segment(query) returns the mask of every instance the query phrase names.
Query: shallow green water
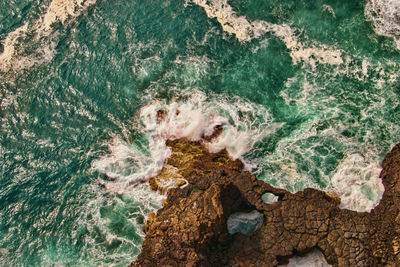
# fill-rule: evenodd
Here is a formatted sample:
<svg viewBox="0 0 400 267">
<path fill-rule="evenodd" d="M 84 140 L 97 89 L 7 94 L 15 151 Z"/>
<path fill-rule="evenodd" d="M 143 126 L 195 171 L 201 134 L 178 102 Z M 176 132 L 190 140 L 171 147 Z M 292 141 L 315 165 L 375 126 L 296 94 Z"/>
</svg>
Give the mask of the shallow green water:
<svg viewBox="0 0 400 267">
<path fill-rule="evenodd" d="M 298 45 L 292 48 L 272 30 L 247 42 L 241 42 L 233 35 L 225 32 L 216 18 L 209 18 L 202 7 L 183 1 L 98 1 L 85 9 L 77 16 L 55 25 L 51 33 L 43 33 L 41 26 L 50 1 L 1 1 L 0 6 L 0 40 L 4 40 L 27 22 L 29 29 L 21 33 L 15 47 L 18 54 L 0 74 L 1 105 L 0 168 L 0 266 L 91 266 L 106 265 L 125 266 L 138 256 L 143 235 L 142 229 L 146 215 L 160 206 L 162 198 L 144 186 L 135 187 L 135 182 L 159 170 L 166 152 L 162 136 L 194 136 L 193 132 L 181 132 L 188 129 L 188 122 L 198 121 L 196 130 L 206 129 L 218 122 L 222 123 L 227 134 L 215 148 L 227 147 L 231 154 L 241 158 L 258 177 L 274 185 L 295 191 L 311 186 L 341 195 L 347 209 L 368 210 L 381 199 L 382 189 L 378 184 L 379 164 L 392 145 L 399 141 L 400 87 L 398 80 L 400 55 L 392 39 L 376 35 L 370 23 L 365 20 L 363 1 L 228 1 L 234 11 L 251 21 L 263 21 L 279 25 L 289 24 L 298 40 Z M 189 116 L 182 118 L 173 117 L 165 129 L 151 128 L 151 118 L 145 116 L 146 111 L 161 108 L 174 110 L 175 104 Z M 340 51 L 341 64 L 330 64 L 317 59 L 321 51 Z M 295 62 L 293 52 L 320 51 Z"/>
</svg>

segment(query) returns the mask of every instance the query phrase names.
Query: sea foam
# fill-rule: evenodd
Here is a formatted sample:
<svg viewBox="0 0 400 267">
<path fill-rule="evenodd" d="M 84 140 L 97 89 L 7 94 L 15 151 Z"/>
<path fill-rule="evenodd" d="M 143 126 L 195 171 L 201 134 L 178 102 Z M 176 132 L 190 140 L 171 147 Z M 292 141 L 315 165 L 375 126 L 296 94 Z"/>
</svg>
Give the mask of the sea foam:
<svg viewBox="0 0 400 267">
<path fill-rule="evenodd" d="M 114 192 L 118 194 L 123 194 L 132 190 L 146 180 L 146 179 L 156 175 L 162 169 L 165 159 L 170 155 L 170 151 L 162 140 L 155 140 L 149 139 L 149 153 L 142 151 L 139 147 L 123 141 L 119 138 L 116 137 L 109 146 L 109 153 L 95 161 L 92 166 L 93 169 L 99 171 L 107 176 L 107 179 L 100 179 L 100 183 L 104 185 L 107 191 Z"/>
<path fill-rule="evenodd" d="M 393 38 L 395 42 L 398 50 L 400 47 L 400 19 L 399 21 L 400 13 L 400 2 L 396 0 L 368 0 L 365 6 L 364 12 L 367 19 L 371 21 L 374 27 L 375 32 L 380 35 Z"/>
<path fill-rule="evenodd" d="M 63 24 L 70 18 L 78 16 L 84 10 L 89 6 L 95 3 L 97 1 L 95 0 L 53 0 L 50 5 L 43 19 L 43 24 L 45 31 L 50 31 L 54 24 L 59 22 Z"/>
<path fill-rule="evenodd" d="M 109 152 L 94 162 L 91 168 L 105 174 L 108 179 L 100 179 L 107 190 L 121 194 L 134 188 L 139 184 L 161 171 L 165 160 L 170 155 L 170 151 L 166 144 L 166 140 L 184 138 L 194 141 L 202 141 L 211 152 L 218 152 L 225 148 L 233 159 L 243 159 L 243 155 L 250 151 L 255 144 L 277 130 L 282 124 L 273 122 L 272 116 L 265 107 L 247 101 L 238 97 L 228 97 L 220 95 L 207 96 L 203 92 L 195 90 L 188 90 L 179 94 L 179 96 L 169 101 L 163 100 L 153 100 L 139 110 L 136 123 L 141 129 L 141 135 L 144 140 L 145 145 L 131 144 L 116 137 L 109 145 Z M 211 135 L 217 126 L 223 128 L 222 133 L 211 141 L 204 141 L 203 137 Z"/>
<path fill-rule="evenodd" d="M 180 98 L 185 98 L 184 101 L 177 99 L 170 102 L 162 101 L 154 101 L 140 110 L 141 118 L 146 130 L 154 133 L 152 135 L 165 140 L 172 139 L 186 138 L 193 141 L 200 141 L 202 137 L 207 136 L 212 134 L 216 125 L 223 128 L 223 133 L 210 142 L 205 143 L 210 152 L 218 152 L 225 148 L 233 159 L 241 158 L 246 153 L 250 151 L 253 145 L 277 130 L 282 124 L 273 122 L 273 118 L 268 109 L 260 105 L 255 104 L 235 96 L 230 97 L 219 95 L 206 96 L 203 92 L 195 90 L 191 90 L 181 94 Z M 161 122 L 157 122 L 157 110 L 165 110 L 166 117 Z"/>
<path fill-rule="evenodd" d="M 308 64 L 315 68 L 317 63 L 333 65 L 338 65 L 343 63 L 342 55 L 342 51 L 330 48 L 329 46 L 321 44 L 313 45 L 308 47 L 303 43 L 301 42 L 296 34 L 296 30 L 292 28 L 287 24 L 275 24 L 260 20 L 251 22 L 244 16 L 238 16 L 229 4 L 227 0 L 187 0 L 187 3 L 191 2 L 203 8 L 209 18 L 216 18 L 225 32 L 235 35 L 238 40 L 242 42 L 247 42 L 259 38 L 266 33 L 269 32 L 273 34 L 285 43 L 286 47 L 290 50 L 290 54 L 295 65 L 303 62 Z"/>
<path fill-rule="evenodd" d="M 359 154 L 351 154 L 342 161 L 337 168 L 335 173 L 331 179 L 332 189 L 333 192 L 341 196 L 341 202 L 340 207 L 360 211 L 369 211 L 377 205 L 382 197 L 384 191 L 384 187 L 379 177 L 381 170 L 379 163 L 366 158 Z"/>
<path fill-rule="evenodd" d="M 11 70 L 16 71 L 29 68 L 36 64 L 39 64 L 50 61 L 53 57 L 55 44 L 49 39 L 53 33 L 53 26 L 58 23 L 65 24 L 70 19 L 78 16 L 88 7 L 96 2 L 96 0 L 92 0 L 88 1 L 84 0 L 53 0 L 47 9 L 45 14 L 41 16 L 37 19 L 32 21 L 27 21 L 21 26 L 12 32 L 11 31 L 3 41 L 4 51 L 0 55 L 0 72 L 7 72 Z M 37 47 L 34 53 L 26 51 L 27 46 Z"/>
<path fill-rule="evenodd" d="M 298 187 L 292 186 L 294 191 L 307 187 L 312 187 L 333 193 L 341 197 L 341 203 L 339 207 L 362 212 L 368 212 L 378 204 L 382 196 L 384 189 L 379 175 L 381 171 L 380 161 L 382 160 L 379 146 L 382 142 L 379 132 L 371 132 L 381 128 L 388 136 L 396 137 L 399 127 L 393 123 L 389 126 L 382 128 L 382 110 L 385 110 L 385 100 L 378 89 L 376 93 L 372 91 L 360 98 L 360 103 L 367 103 L 360 112 L 360 119 L 354 119 L 354 115 L 336 105 L 332 105 L 340 100 L 345 102 L 342 97 L 342 89 L 338 88 L 333 94 L 310 80 L 303 79 L 297 86 L 303 87 L 295 96 L 289 89 L 293 86 L 287 83 L 287 89 L 281 92 L 281 95 L 288 105 L 296 103 L 296 112 L 310 119 L 301 123 L 300 127 L 288 136 L 279 140 L 275 154 L 265 157 L 263 161 L 273 163 L 280 171 L 269 171 L 268 176 L 279 177 L 278 182 L 279 186 L 302 184 Z M 396 98 L 390 90 L 385 92 L 394 99 Z M 358 130 L 369 127 L 371 131 L 362 131 Z M 318 183 L 313 184 L 316 178 L 318 177 Z M 349 92 L 348 94 L 358 94 L 358 92 Z M 321 181 L 326 185 L 319 187 Z M 324 110 L 323 116 L 318 110 Z M 353 107 L 355 103 L 348 102 Z M 299 159 L 295 160 L 294 155 Z M 384 142 L 393 142 L 389 140 Z M 306 180 L 305 184 L 302 180 Z"/>
</svg>

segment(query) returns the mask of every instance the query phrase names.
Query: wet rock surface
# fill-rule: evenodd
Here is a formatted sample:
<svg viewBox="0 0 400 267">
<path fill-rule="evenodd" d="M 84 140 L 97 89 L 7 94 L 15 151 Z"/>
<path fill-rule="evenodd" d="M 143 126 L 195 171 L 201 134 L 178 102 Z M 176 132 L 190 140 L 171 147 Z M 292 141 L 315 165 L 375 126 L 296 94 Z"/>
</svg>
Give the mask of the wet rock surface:
<svg viewBox="0 0 400 267">
<path fill-rule="evenodd" d="M 300 255 L 314 249 L 319 249 L 324 255 L 328 263 L 334 266 L 400 266 L 400 145 L 395 146 L 383 162 L 383 169 L 380 176 L 385 187 L 384 195 L 379 205 L 369 213 L 362 213 L 339 209 L 340 198 L 315 189 L 308 189 L 294 194 L 282 189 L 277 189 L 259 180 L 244 169 L 240 160 L 230 160 L 225 150 L 215 154 L 209 153 L 201 143 L 182 140 L 168 141 L 172 153 L 166 164 L 187 181 L 184 186 L 167 190 L 167 198 L 162 209 L 155 214 L 150 215 L 145 227 L 146 236 L 141 253 L 132 266 L 275 266 L 286 261 L 294 255 Z M 248 212 L 255 209 L 264 215 L 264 221 L 260 229 L 249 235 L 238 233 L 230 235 L 227 229 L 227 220 L 233 212 Z M 265 203 L 261 198 L 264 193 L 271 193 L 279 197 L 277 202 L 270 204 Z"/>
</svg>

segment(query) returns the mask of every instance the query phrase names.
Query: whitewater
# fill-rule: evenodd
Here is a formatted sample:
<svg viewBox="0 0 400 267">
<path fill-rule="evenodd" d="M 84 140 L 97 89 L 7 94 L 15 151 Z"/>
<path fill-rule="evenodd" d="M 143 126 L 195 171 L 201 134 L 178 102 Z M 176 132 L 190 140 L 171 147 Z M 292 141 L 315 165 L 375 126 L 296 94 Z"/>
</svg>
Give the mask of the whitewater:
<svg viewBox="0 0 400 267">
<path fill-rule="evenodd" d="M 341 196 L 341 208 L 367 213 L 379 203 L 384 189 L 379 177 L 382 159 L 394 144 L 400 142 L 399 28 L 400 3 L 389 0 L 374 0 L 355 2 L 330 1 L 326 3 L 290 1 L 239 1 L 229 0 L 130 1 L 36 0 L 28 2 L 14 0 L 0 3 L 0 118 L 1 122 L 0 147 L 0 266 L 126 266 L 139 255 L 144 236 L 143 227 L 148 214 L 160 209 L 166 197 L 151 190 L 145 181 L 159 173 L 170 153 L 166 140 L 184 138 L 199 142 L 217 127 L 223 128 L 221 135 L 211 141 L 202 141 L 211 153 L 226 149 L 231 158 L 240 159 L 248 170 L 267 183 L 294 192 L 311 187 Z M 328 266 L 320 251 L 313 251 L 308 258 L 292 258 L 288 266 Z M 167 116 L 161 123 L 156 120 L 160 109 Z"/>
</svg>

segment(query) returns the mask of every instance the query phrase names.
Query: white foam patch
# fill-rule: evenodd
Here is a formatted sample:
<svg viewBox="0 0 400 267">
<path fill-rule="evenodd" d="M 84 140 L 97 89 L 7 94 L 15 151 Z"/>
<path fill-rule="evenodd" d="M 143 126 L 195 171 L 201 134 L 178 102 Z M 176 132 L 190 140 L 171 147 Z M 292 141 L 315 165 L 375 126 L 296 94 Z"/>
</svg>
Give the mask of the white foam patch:
<svg viewBox="0 0 400 267">
<path fill-rule="evenodd" d="M 273 119 L 268 110 L 262 106 L 248 102 L 238 97 L 233 97 L 219 96 L 215 95 L 208 97 L 202 92 L 193 90 L 186 93 L 185 100 L 182 101 L 178 100 L 168 103 L 164 101 L 154 101 L 140 110 L 141 118 L 146 131 L 153 132 L 153 136 L 158 136 L 165 140 L 172 139 L 186 138 L 195 141 L 199 141 L 203 136 L 212 135 L 215 126 L 222 126 L 223 130 L 222 134 L 210 143 L 205 144 L 211 152 L 218 152 L 225 148 L 233 159 L 241 158 L 246 153 L 257 143 L 280 127 L 282 124 L 272 123 Z M 162 110 L 166 112 L 166 118 L 158 123 L 157 120 L 157 110 Z"/>
<path fill-rule="evenodd" d="M 3 53 L 0 54 L 0 72 L 7 72 L 11 70 L 18 71 L 16 70 L 27 69 L 34 65 L 50 61 L 53 57 L 55 44 L 50 41 L 40 46 L 35 52 L 35 54 L 31 53 L 27 55 L 24 50 L 24 39 L 29 35 L 33 35 L 36 33 L 35 26 L 33 26 L 29 23 L 25 23 L 24 25 L 9 34 L 3 42 L 4 48 Z M 40 38 L 44 35 L 37 35 L 33 41 L 34 43 L 38 43 Z"/>
<path fill-rule="evenodd" d="M 189 0 L 204 9 L 208 17 L 212 18 L 216 18 L 221 25 L 224 31 L 230 34 L 234 34 L 239 41 L 249 41 L 255 38 L 259 38 L 268 31 L 266 24 L 262 21 L 249 22 L 245 16 L 237 16 L 236 13 L 228 3 L 227 0 L 213 0 L 209 1 L 205 0 Z"/>
<path fill-rule="evenodd" d="M 314 69 L 318 63 L 320 64 L 339 65 L 343 63 L 342 52 L 338 50 L 333 49 L 328 46 L 323 44 L 319 44 L 318 46 L 307 47 L 302 43 L 299 40 L 295 33 L 295 30 L 286 24 L 281 25 L 273 25 L 272 30 L 274 34 L 282 40 L 290 51 L 291 56 L 294 64 L 297 64 L 301 62 L 305 62 L 310 64 Z"/>
<path fill-rule="evenodd" d="M 326 260 L 321 251 L 320 251 L 316 249 L 302 257 L 298 256 L 293 256 L 295 257 L 290 258 L 289 263 L 285 265 L 278 265 L 281 267 L 328 267 L 332 266 L 328 264 Z"/>
<path fill-rule="evenodd" d="M 9 33 L 3 42 L 4 50 L 0 55 L 0 72 L 6 72 L 12 70 L 16 71 L 29 68 L 36 64 L 38 64 L 50 61 L 53 58 L 55 45 L 49 40 L 42 41 L 53 33 L 52 26 L 57 23 L 65 24 L 69 19 L 79 15 L 88 7 L 96 2 L 96 0 L 92 0 L 88 1 L 84 0 L 53 0 L 48 7 L 46 14 L 34 21 L 24 23 L 24 25 Z M 30 45 L 35 45 L 39 47 L 35 49 L 35 53 L 30 52 L 26 54 L 25 48 L 28 44 L 26 42 L 27 36 L 34 36 L 34 38 L 29 39 Z"/>
<path fill-rule="evenodd" d="M 384 191 L 384 187 L 379 176 L 381 169 L 378 162 L 373 162 L 373 160 L 366 158 L 359 154 L 351 154 L 342 161 L 337 168 L 336 171 L 331 180 L 332 192 L 340 196 L 341 198 L 341 202 L 340 207 L 352 210 L 363 211 L 369 212 L 372 209 L 377 205 L 381 199 Z"/>
<path fill-rule="evenodd" d="M 6 38 L 3 42 L 4 50 L 2 54 L 0 54 L 0 70 L 5 72 L 7 68 L 8 69 L 11 64 L 13 56 L 17 53 L 15 48 L 18 41 L 17 41 L 19 37 L 26 33 L 28 28 L 28 24 L 24 24 L 24 25 L 18 28 L 14 31 L 8 34 Z"/>
<path fill-rule="evenodd" d="M 149 154 L 141 150 L 136 146 L 132 145 L 120 140 L 119 138 L 115 138 L 109 146 L 109 154 L 102 157 L 93 163 L 92 168 L 103 173 L 113 181 L 104 180 L 100 180 L 105 187 L 107 191 L 113 192 L 121 194 L 131 191 L 147 179 L 158 174 L 162 168 L 165 160 L 170 154 L 170 150 L 165 146 L 165 140 L 149 138 Z"/>
<path fill-rule="evenodd" d="M 47 31 L 51 30 L 52 25 L 59 22 L 63 24 L 71 17 L 75 17 L 81 14 L 81 12 L 89 6 L 95 3 L 97 1 L 95 0 L 53 0 L 50 5 L 47 12 L 44 17 L 43 20 L 44 29 Z"/>
<path fill-rule="evenodd" d="M 275 24 L 260 20 L 251 22 L 244 16 L 238 16 L 229 4 L 227 0 L 187 0 L 187 2 L 191 2 L 203 8 L 209 18 L 216 18 L 221 25 L 223 30 L 228 33 L 235 35 L 238 40 L 242 42 L 248 42 L 255 38 L 259 38 L 269 31 L 282 40 L 290 51 L 291 56 L 294 64 L 298 64 L 302 62 L 309 64 L 314 68 L 317 63 L 323 64 L 338 65 L 343 63 L 342 55 L 342 51 L 335 49 L 333 49 L 326 45 L 319 44 L 315 46 L 308 47 L 299 40 L 296 34 L 296 31 L 287 24 Z M 327 5 L 324 9 L 331 11 Z"/>
<path fill-rule="evenodd" d="M 365 10 L 364 11 L 366 18 L 372 22 L 374 27 L 375 32 L 380 35 L 393 38 L 397 46 L 397 49 L 400 49 L 400 22 L 399 18 L 400 14 L 400 1 L 396 0 L 368 0 L 365 6 Z"/>
</svg>

